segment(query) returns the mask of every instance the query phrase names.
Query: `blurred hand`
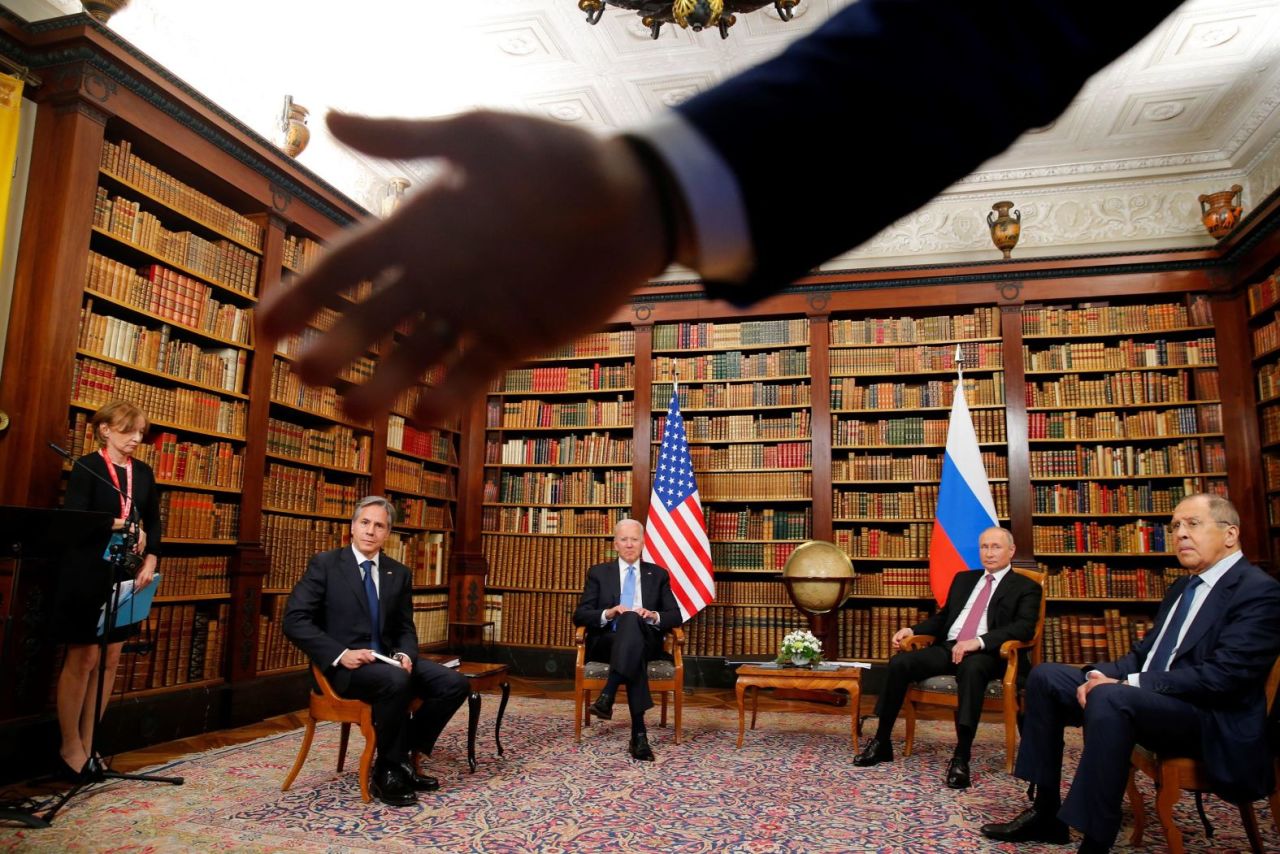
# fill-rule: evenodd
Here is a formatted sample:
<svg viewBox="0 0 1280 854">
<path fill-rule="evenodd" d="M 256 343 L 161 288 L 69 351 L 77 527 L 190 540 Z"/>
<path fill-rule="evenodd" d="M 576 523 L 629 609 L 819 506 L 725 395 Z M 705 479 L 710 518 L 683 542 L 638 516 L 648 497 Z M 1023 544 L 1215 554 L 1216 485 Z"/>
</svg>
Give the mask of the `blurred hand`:
<svg viewBox="0 0 1280 854">
<path fill-rule="evenodd" d="M 1116 684 L 1120 681 L 1107 677 L 1097 670 L 1090 670 L 1086 676 L 1086 681 L 1077 687 L 1077 700 L 1082 709 L 1086 706 L 1087 698 L 1088 693 L 1096 687 L 1103 684 Z"/>
<path fill-rule="evenodd" d="M 360 667 L 374 662 L 375 660 L 372 650 L 366 649 L 353 650 L 349 649 L 344 651 L 340 659 L 340 664 L 345 668 L 354 670 Z"/>
<path fill-rule="evenodd" d="M 966 654 L 978 651 L 982 648 L 977 637 L 955 643 L 952 649 L 952 658 L 953 664 L 960 664 Z"/>
<path fill-rule="evenodd" d="M 383 414 L 401 390 L 415 384 L 428 368 L 443 366 L 446 378 L 423 398 L 415 416 L 429 422 L 457 414 L 499 371 L 598 328 L 635 287 L 662 271 L 668 261 L 662 209 L 653 182 L 626 141 L 602 138 L 548 120 L 490 112 L 476 112 L 445 120 L 373 119 L 330 113 L 327 123 L 337 139 L 368 155 L 395 159 L 443 158 L 444 175 L 409 198 L 388 220 L 363 222 L 338 239 L 310 273 L 264 297 L 259 314 L 262 333 L 269 341 L 301 329 L 319 308 L 339 306 L 336 296 L 362 280 L 374 280 L 376 293 L 355 307 L 347 307 L 341 322 L 310 344 L 293 365 L 308 383 L 327 384 L 371 344 L 384 338 L 405 318 L 414 320 L 414 331 L 384 354 L 373 377 L 348 392 L 344 405 L 353 418 Z"/>
<path fill-rule="evenodd" d="M 912 629 L 908 627 L 905 627 L 898 630 L 892 637 L 892 648 L 896 650 L 900 648 L 902 642 L 908 638 L 912 637 L 914 633 Z"/>
</svg>

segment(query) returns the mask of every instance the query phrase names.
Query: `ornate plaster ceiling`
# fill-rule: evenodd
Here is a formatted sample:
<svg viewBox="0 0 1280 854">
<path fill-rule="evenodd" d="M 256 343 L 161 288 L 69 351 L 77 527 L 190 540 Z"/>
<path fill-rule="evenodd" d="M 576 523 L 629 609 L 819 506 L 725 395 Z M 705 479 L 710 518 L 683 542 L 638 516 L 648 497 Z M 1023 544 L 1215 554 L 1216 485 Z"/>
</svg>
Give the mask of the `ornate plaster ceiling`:
<svg viewBox="0 0 1280 854">
<path fill-rule="evenodd" d="M 782 23 L 770 7 L 742 16 L 726 41 L 712 30 L 698 34 L 667 26 L 656 42 L 634 13 L 610 8 L 597 26 L 589 26 L 573 0 L 310 0 L 219 0 L 217 4 L 136 0 L 110 22 L 113 29 L 267 137 L 274 137 L 283 95 L 312 109 L 313 141 L 298 160 L 376 212 L 390 176 L 405 175 L 417 186 L 430 179 L 430 163 L 374 163 L 341 150 L 327 136 L 318 116 L 330 107 L 376 115 L 441 116 L 479 106 L 539 114 L 601 132 L 633 125 L 777 51 L 851 0 L 802 0 L 791 23 Z M 986 259 L 994 256 L 983 218 L 994 200 L 1011 198 L 1023 213 L 1023 239 L 1014 256 L 1197 246 L 1212 242 L 1199 223 L 1198 195 L 1241 183 L 1247 211 L 1280 184 L 1280 6 L 1269 0 L 1190 0 L 1150 37 L 1091 81 L 1069 110 L 1049 127 L 1037 129 L 919 211 L 827 268 Z M 79 10 L 74 0 L 5 0 L 12 7 L 54 4 L 66 12 Z M 990 70 L 1001 70 L 1000 57 L 991 57 Z"/>
</svg>

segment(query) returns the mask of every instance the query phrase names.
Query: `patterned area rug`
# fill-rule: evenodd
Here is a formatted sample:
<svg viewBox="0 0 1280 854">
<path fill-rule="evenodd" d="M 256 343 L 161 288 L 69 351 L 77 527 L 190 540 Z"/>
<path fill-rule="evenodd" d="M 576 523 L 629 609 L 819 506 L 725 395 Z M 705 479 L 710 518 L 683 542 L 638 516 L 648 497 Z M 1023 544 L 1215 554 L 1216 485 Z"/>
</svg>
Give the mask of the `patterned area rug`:
<svg viewBox="0 0 1280 854">
<path fill-rule="evenodd" d="M 289 793 L 279 789 L 300 745 L 301 730 L 198 755 L 164 766 L 164 772 L 185 775 L 184 787 L 119 781 L 74 799 L 49 830 L 0 829 L 0 850 L 32 852 L 171 852 L 205 850 L 245 852 L 372 852 L 376 851 L 523 852 L 943 852 L 976 851 L 1065 852 L 1069 847 L 990 845 L 977 834 L 981 822 L 1014 815 L 1025 801 L 1024 785 L 1002 772 L 1002 729 L 982 725 L 973 766 L 975 787 L 958 793 L 941 784 L 952 741 L 949 723 L 921 723 L 915 756 L 867 769 L 853 768 L 847 715 L 762 712 L 759 727 L 736 749 L 736 717 L 731 711 L 687 709 L 682 744 L 673 744 L 671 730 L 650 726 L 657 762 L 636 764 L 626 754 L 626 720 L 593 724 L 575 746 L 569 702 L 513 697 L 503 725 L 505 757 L 493 755 L 493 704 L 486 698 L 477 747 L 479 768 L 468 774 L 465 758 L 465 710 L 451 723 L 428 766 L 444 786 L 409 809 L 361 803 L 354 767 L 362 743 L 356 732 L 347 773 L 334 775 L 338 726 L 321 725 L 306 765 Z M 1207 846 L 1189 795 L 1181 800 L 1177 817 L 1189 851 L 1242 851 L 1248 848 L 1236 812 L 1213 798 L 1205 799 L 1218 836 Z M 1158 827 L 1149 830 L 1145 851 L 1166 851 Z M 1264 804 L 1259 812 L 1268 843 L 1277 842 Z M 1068 740 L 1068 767 L 1074 766 L 1079 736 Z"/>
</svg>

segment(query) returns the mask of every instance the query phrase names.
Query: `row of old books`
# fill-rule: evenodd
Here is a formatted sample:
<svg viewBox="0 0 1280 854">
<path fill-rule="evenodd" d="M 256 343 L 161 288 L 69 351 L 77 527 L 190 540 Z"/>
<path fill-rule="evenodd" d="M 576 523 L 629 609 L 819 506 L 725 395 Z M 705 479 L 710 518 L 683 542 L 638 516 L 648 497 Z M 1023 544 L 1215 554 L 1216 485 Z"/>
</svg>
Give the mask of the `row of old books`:
<svg viewBox="0 0 1280 854">
<path fill-rule="evenodd" d="M 1153 341 L 1120 340 L 1116 346 L 1109 346 L 1104 342 L 1080 342 L 1055 345 L 1046 350 L 1035 351 L 1023 346 L 1024 362 L 1027 372 L 1044 371 L 1086 371 L 1117 370 L 1140 367 L 1216 366 L 1216 340 L 1210 336 L 1186 341 L 1160 339 Z"/>
<path fill-rule="evenodd" d="M 202 555 L 185 557 L 165 555 L 160 565 L 160 571 L 163 577 L 163 597 L 173 597 L 215 595 L 230 595 L 229 558 L 225 555 Z"/>
<path fill-rule="evenodd" d="M 104 139 L 100 161 L 102 170 L 127 182 L 168 207 L 193 219 L 211 226 L 245 245 L 260 252 L 263 245 L 264 227 L 209 196 L 187 185 L 150 163 L 132 153 L 132 144 L 128 139 L 116 143 Z"/>
<path fill-rule="evenodd" d="M 81 360 L 77 360 L 73 376 L 71 403 L 93 409 L 111 400 L 120 398 L 132 401 L 154 422 L 161 422 L 167 425 L 223 434 L 239 439 L 244 437 L 247 412 L 246 402 L 239 400 L 227 400 L 214 394 L 188 388 L 163 388 L 115 376 L 115 367 L 104 363 L 94 362 L 94 367 L 109 381 L 106 390 L 80 384 Z"/>
<path fill-rule="evenodd" d="M 269 463 L 264 484 L 263 499 L 265 505 L 274 509 L 334 516 L 348 516 L 358 500 L 370 493 L 370 478 L 361 476 L 346 477 L 336 482 L 329 480 L 325 471 L 298 468 L 278 463 Z"/>
<path fill-rule="evenodd" d="M 945 419 L 928 419 L 921 417 L 910 417 L 869 421 L 832 416 L 832 446 L 876 446 L 945 445 L 949 421 Z M 1006 441 L 1005 412 L 997 409 L 981 409 L 970 412 L 979 443 L 1002 443 Z"/>
<path fill-rule="evenodd" d="M 515 504 L 588 504 L 631 505 L 632 474 L 629 469 L 613 470 L 581 470 L 561 472 L 501 472 L 498 480 L 487 479 L 483 489 L 485 501 Z"/>
<path fill-rule="evenodd" d="M 1274 318 L 1262 326 L 1256 327 L 1252 330 L 1253 351 L 1255 355 L 1265 354 L 1280 347 L 1280 314 L 1277 314 Z"/>
<path fill-rule="evenodd" d="M 656 356 L 653 361 L 653 379 L 658 382 L 694 382 L 728 380 L 768 380 L 780 377 L 801 377 L 809 374 L 809 353 L 807 349 L 760 352 L 731 351 L 686 357 Z"/>
<path fill-rule="evenodd" d="M 739 347 L 777 345 L 806 345 L 809 339 L 809 321 L 805 318 L 775 320 L 730 322 L 685 322 L 655 325 L 653 332 L 653 350 L 705 349 L 723 349 Z"/>
<path fill-rule="evenodd" d="M 208 445 L 179 441 L 176 433 L 160 432 L 153 437 L 150 443 L 138 445 L 134 456 L 151 466 L 157 478 L 163 481 L 198 486 L 213 486 L 236 490 L 240 489 L 243 483 L 244 456 L 230 442 L 214 442 Z"/>
<path fill-rule="evenodd" d="M 544 427 L 558 428 L 611 426 L 616 427 L 630 427 L 634 420 L 634 401 L 622 399 L 620 395 L 616 401 L 589 401 L 549 403 L 537 400 L 489 400 L 487 407 L 487 427 L 494 429 L 522 429 Z"/>
<path fill-rule="evenodd" d="M 783 442 L 775 445 L 751 444 L 735 444 L 724 447 L 706 446 L 695 446 L 690 448 L 690 458 L 695 472 L 712 471 L 737 471 L 749 469 L 783 469 L 810 468 L 812 464 L 812 446 L 810 442 Z"/>
<path fill-rule="evenodd" d="M 1137 304 L 1130 305 L 1084 304 L 1074 307 L 1024 307 L 1022 313 L 1023 337 L 1045 337 L 1071 335 L 1121 334 L 1163 330 L 1173 330 L 1212 325 L 1212 307 L 1205 295 L 1192 296 L 1190 305 L 1171 303 L 1149 305 Z"/>
<path fill-rule="evenodd" d="M 973 339 L 990 339 L 1000 337 L 1001 324 L 999 308 L 984 307 L 967 314 L 918 318 L 914 317 L 853 319 L 834 319 L 829 322 L 832 345 L 883 344 L 921 344 Z"/>
<path fill-rule="evenodd" d="M 291 370 L 287 364 L 279 359 L 273 359 L 270 395 L 271 401 L 335 419 L 345 418 L 340 407 L 338 394 L 332 386 L 311 386 L 303 383 Z"/>
<path fill-rule="evenodd" d="M 506 644 L 568 648 L 574 645 L 573 613 L 580 599 L 580 593 L 505 591 L 502 596 L 503 627 L 499 641 Z"/>
<path fill-rule="evenodd" d="M 870 558 L 927 559 L 933 523 L 914 522 L 895 530 L 861 527 L 850 529 L 838 529 L 833 532 L 836 545 L 852 558 Z"/>
<path fill-rule="evenodd" d="M 860 384 L 856 377 L 832 378 L 830 384 L 831 396 L 830 403 L 832 410 L 891 410 L 933 408 L 949 408 L 953 401 L 956 384 L 954 380 L 933 380 L 916 384 L 896 382 L 876 382 Z M 998 371 L 989 377 L 964 379 L 965 402 L 970 406 L 990 406 L 1004 404 L 1004 372 Z"/>
<path fill-rule="evenodd" d="M 603 365 L 598 362 L 590 366 L 578 367 L 567 366 L 513 369 L 507 371 L 495 381 L 494 392 L 550 392 L 573 391 L 631 391 L 635 382 L 635 369 L 631 362 Z"/>
<path fill-rule="evenodd" d="M 743 655 L 772 655 L 777 653 L 783 637 L 789 631 L 808 627 L 808 619 L 791 605 L 770 606 L 760 605 L 735 606 L 716 603 L 704 609 L 685 625 L 686 638 L 685 651 L 686 655 L 727 657 L 731 658 Z"/>
<path fill-rule="evenodd" d="M 501 640 L 503 627 L 502 612 L 502 603 L 503 595 L 499 593 L 486 593 L 484 597 L 484 621 L 492 623 L 491 637 L 495 643 Z"/>
<path fill-rule="evenodd" d="M 1003 368 L 1002 344 L 969 342 L 957 345 L 922 346 L 905 348 L 831 349 L 830 354 L 830 372 L 832 377 L 858 375 L 917 373 L 941 371 L 950 372 L 957 370 L 956 350 L 960 350 L 961 364 L 965 370 L 998 370 Z"/>
<path fill-rule="evenodd" d="M 785 586 L 780 580 L 775 583 L 762 583 L 758 581 L 748 581 L 717 579 L 714 602 L 718 605 L 777 605 L 784 606 L 792 604 Z"/>
<path fill-rule="evenodd" d="M 810 406 L 810 386 L 808 382 L 786 383 L 757 382 L 744 383 L 713 383 L 702 385 L 679 385 L 678 399 L 681 410 L 736 408 L 767 406 Z M 657 382 L 652 384 L 651 398 L 654 411 L 667 410 L 673 389 L 673 384 L 669 382 Z"/>
<path fill-rule="evenodd" d="M 350 525 L 343 522 L 281 515 L 267 512 L 262 515 L 262 544 L 268 559 L 269 567 L 263 585 L 266 590 L 289 590 L 301 577 L 311 557 L 318 553 L 343 546 L 349 534 Z"/>
<path fill-rule="evenodd" d="M 486 441 L 485 460 L 487 464 L 518 465 L 631 465 L 633 445 L 631 439 L 618 439 L 603 433 L 591 433 L 580 436 L 573 434 L 563 436 L 510 438 L 504 439 L 491 438 Z"/>
<path fill-rule="evenodd" d="M 1146 448 L 1129 445 L 1098 445 L 1091 447 L 1077 445 L 1073 448 L 1049 450 L 1031 450 L 1030 455 L 1032 477 L 1072 476 L 1077 477 L 1098 477 L 1176 475 L 1222 472 L 1225 468 L 1225 448 L 1222 442 L 1190 439 L 1162 447 Z"/>
<path fill-rule="evenodd" d="M 692 441 L 726 441 L 760 439 L 807 439 L 811 437 L 810 412 L 805 409 L 793 411 L 785 415 L 774 417 L 759 415 L 698 416 L 683 419 L 687 440 Z M 665 435 L 666 415 L 654 418 L 654 437 Z"/>
<path fill-rule="evenodd" d="M 833 491 L 833 514 L 838 518 L 869 517 L 909 520 L 933 518 L 937 506 L 939 486 L 914 486 L 911 492 L 854 492 L 839 490 Z"/>
<path fill-rule="evenodd" d="M 1268 402 L 1280 396 L 1280 363 L 1271 362 L 1264 364 L 1258 368 L 1257 379 L 1260 403 Z"/>
<path fill-rule="evenodd" d="M 247 363 L 247 351 L 232 347 L 202 347 L 194 343 L 173 339 L 170 324 L 163 324 L 157 329 L 93 312 L 94 304 L 90 298 L 82 309 L 78 340 L 80 350 L 177 379 L 239 394 L 243 387 Z"/>
<path fill-rule="evenodd" d="M 1259 414 L 1262 433 L 1262 440 L 1264 444 L 1270 444 L 1280 442 L 1280 409 L 1272 408 L 1264 408 L 1259 410 Z"/>
<path fill-rule="evenodd" d="M 529 590 L 581 590 L 585 582 L 587 570 L 590 566 L 616 558 L 611 542 L 603 538 L 567 537 L 486 537 L 483 542 L 484 553 L 489 565 L 489 586 L 499 588 L 515 588 Z"/>
<path fill-rule="evenodd" d="M 700 474 L 697 479 L 702 502 L 723 501 L 749 501 L 773 499 L 809 499 L 812 495 L 812 474 L 808 472 L 790 472 L 712 473 Z"/>
<path fill-rule="evenodd" d="M 218 502 L 212 494 L 177 490 L 164 490 L 160 497 L 160 511 L 163 531 L 166 538 L 192 539 L 214 539 L 235 540 L 239 532 L 239 505 L 234 503 Z"/>
<path fill-rule="evenodd" d="M 1129 554 L 1168 553 L 1164 524 L 1139 518 L 1135 522 L 1121 525 L 1105 525 L 1095 521 L 1077 521 L 1070 525 L 1053 526 L 1033 525 L 1033 547 L 1037 553 L 1124 553 Z"/>
<path fill-rule="evenodd" d="M 1028 413 L 1028 433 L 1030 439 L 1082 439 L 1119 438 L 1139 439 L 1221 432 L 1222 426 L 1220 403 L 1180 407 L 1164 411 L 1144 410 L 1133 412 L 1104 411 L 1090 414 L 1083 414 L 1073 411 Z"/>
<path fill-rule="evenodd" d="M 1261 281 L 1248 287 L 1247 294 L 1250 314 L 1254 315 L 1276 304 L 1280 299 L 1280 270 L 1275 270 Z"/>
<path fill-rule="evenodd" d="M 863 660 L 887 660 L 893 652 L 891 641 L 893 635 L 899 628 L 917 625 L 927 617 L 927 613 L 913 606 L 846 607 L 839 612 L 840 630 L 840 658 Z"/>
<path fill-rule="evenodd" d="M 933 522 L 912 522 L 895 531 L 876 528 L 838 529 L 834 531 L 837 545 L 850 557 L 863 558 L 873 557 L 904 558 L 911 560 L 929 560 L 929 539 L 933 534 Z"/>
<path fill-rule="evenodd" d="M 111 197 L 107 189 L 99 186 L 95 202 L 93 226 L 130 242 L 162 260 L 182 267 L 226 288 L 251 297 L 256 294 L 260 257 L 227 240 L 210 241 L 188 231 L 168 231 L 153 214 L 142 210 L 137 202 L 119 196 Z"/>
<path fill-rule="evenodd" d="M 1128 484 L 1110 485 L 1103 483 L 1087 482 L 1079 485 L 1047 484 L 1035 484 L 1033 494 L 1033 512 L 1040 514 L 1084 514 L 1139 513 L 1168 514 L 1188 493 L 1183 485 L 1174 484 L 1161 488 L 1148 484 Z"/>
<path fill-rule="evenodd" d="M 942 469 L 942 454 L 914 454 L 910 456 L 856 453 L 851 452 L 844 458 L 834 457 L 832 461 L 832 477 L 834 481 L 939 481 Z M 985 471 L 992 478 L 1007 478 L 1007 463 L 1003 455 L 993 451 L 989 451 L 982 454 Z"/>
<path fill-rule="evenodd" d="M 1089 561 L 1081 568 L 1064 567 L 1053 573 L 1044 563 L 1039 565 L 1040 571 L 1048 573 L 1045 583 L 1046 595 L 1051 599 L 1104 599 L 1108 598 L 1127 599 L 1158 600 L 1162 598 L 1171 584 L 1187 572 L 1179 566 L 1172 565 L 1157 569 L 1141 567 L 1120 567 L 1096 561 Z"/>
<path fill-rule="evenodd" d="M 415 587 L 438 586 L 445 584 L 448 555 L 453 537 L 447 532 L 419 532 L 411 534 L 393 531 L 384 543 L 383 552 L 408 567 L 412 575 L 412 582 Z"/>
<path fill-rule="evenodd" d="M 536 534 L 595 535 L 612 537 L 615 525 L 628 515 L 625 510 L 614 508 L 595 510 L 578 508 L 500 507 L 482 507 L 482 530 L 488 532 L 518 534 Z"/>
<path fill-rule="evenodd" d="M 146 619 L 141 638 L 152 640 L 153 646 L 145 651 L 130 651 L 122 654 L 114 688 L 115 693 L 134 692 L 217 679 L 222 676 L 229 611 L 229 604 L 208 602 L 189 604 L 156 604 Z"/>
<path fill-rule="evenodd" d="M 452 437 L 437 429 L 419 429 L 407 424 L 405 417 L 392 414 L 388 418 L 387 448 L 442 463 L 457 464 L 457 454 Z"/>
<path fill-rule="evenodd" d="M 1203 400 L 1216 400 L 1220 395 L 1217 369 L 1205 368 L 1192 370 L 1181 369 L 1171 373 L 1143 371 L 1120 371 L 1100 379 L 1092 380 L 1073 375 L 1063 377 L 1057 380 L 1026 384 L 1026 402 L 1029 407 L 1094 406 L 1131 406 L 1148 404 L 1189 402 Z"/>
<path fill-rule="evenodd" d="M 774 574 L 782 571 L 787 560 L 798 546 L 798 542 L 753 543 L 729 542 L 711 542 L 711 553 L 714 571 L 757 572 Z"/>
<path fill-rule="evenodd" d="M 632 356 L 635 351 L 635 330 L 629 328 L 620 330 L 587 334 L 568 344 L 563 345 L 543 354 L 538 358 L 549 360 L 609 356 Z"/>
<path fill-rule="evenodd" d="M 933 596 L 928 567 L 911 566 L 885 566 L 878 571 L 870 572 L 857 571 L 855 574 L 850 594 L 918 599 Z"/>
<path fill-rule="evenodd" d="M 812 510 L 808 507 L 797 510 L 767 508 L 754 510 L 748 509 L 731 511 L 708 508 L 704 513 L 709 539 L 716 540 L 749 539 L 805 540 L 811 538 L 812 524 Z"/>
<path fill-rule="evenodd" d="M 1148 616 L 1136 616 L 1122 615 L 1118 609 L 1106 609 L 1103 615 L 1067 615 L 1046 617 L 1042 652 L 1045 660 L 1074 664 L 1083 664 L 1114 660 L 1126 654 L 1134 643 L 1142 638 L 1152 627 L 1152 619 Z"/>
<path fill-rule="evenodd" d="M 316 241 L 304 236 L 291 234 L 284 237 L 282 252 L 282 265 L 292 271 L 300 273 L 305 272 L 322 256 L 324 249 L 323 245 Z"/>
<path fill-rule="evenodd" d="M 357 433 L 345 425 L 332 425 L 322 428 L 309 428 L 271 417 L 267 424 L 266 443 L 267 453 L 325 466 L 370 472 L 372 449 L 372 437 L 366 433 Z"/>
<path fill-rule="evenodd" d="M 396 525 L 423 528 L 445 529 L 452 528 L 453 522 L 451 510 L 447 505 L 432 504 L 422 499 L 406 496 L 396 496 L 391 499 L 396 510 Z M 394 489 L 389 483 L 387 488 Z"/>
<path fill-rule="evenodd" d="M 255 671 L 260 675 L 265 672 L 307 665 L 307 655 L 284 636 L 282 627 L 285 614 L 287 609 L 288 597 L 282 595 L 265 597 L 258 621 L 258 645 Z"/>
<path fill-rule="evenodd" d="M 452 472 L 441 472 L 427 468 L 423 462 L 389 456 L 386 460 L 385 474 L 387 488 L 401 490 L 444 500 L 451 500 L 455 498 L 456 482 Z"/>
<path fill-rule="evenodd" d="M 445 643 L 448 639 L 448 609 L 447 594 L 413 594 L 412 617 L 420 645 Z"/>
</svg>

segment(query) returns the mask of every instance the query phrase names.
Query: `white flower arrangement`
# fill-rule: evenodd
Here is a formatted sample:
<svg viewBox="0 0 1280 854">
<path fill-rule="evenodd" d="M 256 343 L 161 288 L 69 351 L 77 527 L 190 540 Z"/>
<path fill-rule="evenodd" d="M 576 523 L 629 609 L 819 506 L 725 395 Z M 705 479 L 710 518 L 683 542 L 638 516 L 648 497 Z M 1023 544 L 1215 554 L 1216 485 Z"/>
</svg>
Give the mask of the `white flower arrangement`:
<svg viewBox="0 0 1280 854">
<path fill-rule="evenodd" d="M 789 633 L 783 638 L 778 658 L 778 663 L 813 664 L 822 660 L 822 643 L 808 630 L 798 630 Z"/>
</svg>

